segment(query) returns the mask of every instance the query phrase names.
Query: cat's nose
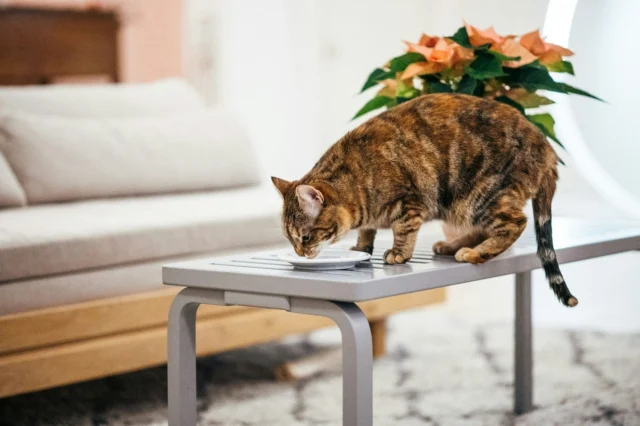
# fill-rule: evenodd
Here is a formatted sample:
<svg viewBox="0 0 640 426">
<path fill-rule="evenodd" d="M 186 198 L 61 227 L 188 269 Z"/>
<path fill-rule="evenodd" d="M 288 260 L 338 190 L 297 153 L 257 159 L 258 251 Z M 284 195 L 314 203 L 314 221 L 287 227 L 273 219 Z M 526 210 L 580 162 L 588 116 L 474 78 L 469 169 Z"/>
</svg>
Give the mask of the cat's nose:
<svg viewBox="0 0 640 426">
<path fill-rule="evenodd" d="M 312 259 L 316 257 L 319 253 L 319 251 L 317 250 L 310 250 L 306 252 L 305 255 L 308 259 Z"/>
<path fill-rule="evenodd" d="M 297 255 L 301 257 L 305 255 L 303 249 L 300 247 L 294 247 L 294 249 Z"/>
</svg>

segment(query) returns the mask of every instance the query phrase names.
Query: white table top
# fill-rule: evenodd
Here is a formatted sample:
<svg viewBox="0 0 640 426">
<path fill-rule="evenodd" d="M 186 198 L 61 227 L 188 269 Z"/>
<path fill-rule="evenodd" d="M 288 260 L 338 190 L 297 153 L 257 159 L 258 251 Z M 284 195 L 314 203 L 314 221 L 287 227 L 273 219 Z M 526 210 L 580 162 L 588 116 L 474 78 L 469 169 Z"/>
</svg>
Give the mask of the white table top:
<svg viewBox="0 0 640 426">
<path fill-rule="evenodd" d="M 377 239 L 374 253 L 370 262 L 362 263 L 354 269 L 337 271 L 306 271 L 296 270 L 289 264 L 277 259 L 278 251 L 274 251 L 187 261 L 163 266 L 163 284 L 274 295 L 292 296 L 330 300 L 354 302 L 368 300 L 440 287 L 536 269 L 540 267 L 533 228 L 530 226 L 516 243 L 506 252 L 483 265 L 460 264 L 451 257 L 434 255 L 430 246 L 441 236 L 431 233 L 421 234 L 412 261 L 402 265 L 384 265 L 381 254 L 392 245 L 389 239 Z M 573 262 L 627 251 L 640 249 L 640 223 L 617 221 L 586 221 L 578 219 L 556 218 L 553 222 L 553 235 L 559 264 Z M 339 246 L 348 246 L 353 244 L 344 243 Z"/>
</svg>

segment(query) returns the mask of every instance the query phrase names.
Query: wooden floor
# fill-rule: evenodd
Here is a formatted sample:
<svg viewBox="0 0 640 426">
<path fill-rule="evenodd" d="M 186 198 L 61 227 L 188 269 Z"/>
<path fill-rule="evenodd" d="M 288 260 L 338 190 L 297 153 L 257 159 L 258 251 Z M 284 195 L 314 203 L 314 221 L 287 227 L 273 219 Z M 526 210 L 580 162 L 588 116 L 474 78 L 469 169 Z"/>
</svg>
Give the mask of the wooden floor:
<svg viewBox="0 0 640 426">
<path fill-rule="evenodd" d="M 169 306 L 178 289 L 171 288 L 162 290 L 4 316 L 0 318 L 0 397 L 8 396 L 146 368 L 166 363 L 166 326 Z M 280 311 L 233 306 L 227 307 L 204 305 L 198 310 L 196 350 L 198 355 L 208 355 L 278 339 L 290 334 L 301 333 L 333 325 L 329 319 Z M 375 356 L 380 356 L 384 351 L 384 318 L 398 311 L 444 301 L 445 295 L 444 289 L 439 289 L 365 302 L 359 304 L 372 324 Z"/>
</svg>

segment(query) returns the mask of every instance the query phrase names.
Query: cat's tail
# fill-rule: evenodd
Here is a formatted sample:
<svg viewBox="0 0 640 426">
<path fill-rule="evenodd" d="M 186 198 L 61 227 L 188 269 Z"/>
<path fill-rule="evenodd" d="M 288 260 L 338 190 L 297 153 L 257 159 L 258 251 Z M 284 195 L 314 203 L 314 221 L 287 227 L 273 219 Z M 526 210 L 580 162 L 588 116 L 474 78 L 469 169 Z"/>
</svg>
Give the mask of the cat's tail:
<svg viewBox="0 0 640 426">
<path fill-rule="evenodd" d="M 540 259 L 550 286 L 552 290 L 560 301 L 566 306 L 573 307 L 578 304 L 577 298 L 573 296 L 567 286 L 558 264 L 552 238 L 551 202 L 556 188 L 557 172 L 554 171 L 543 178 L 539 190 L 533 200 L 533 207 L 536 237 L 538 248 L 537 253 Z"/>
</svg>

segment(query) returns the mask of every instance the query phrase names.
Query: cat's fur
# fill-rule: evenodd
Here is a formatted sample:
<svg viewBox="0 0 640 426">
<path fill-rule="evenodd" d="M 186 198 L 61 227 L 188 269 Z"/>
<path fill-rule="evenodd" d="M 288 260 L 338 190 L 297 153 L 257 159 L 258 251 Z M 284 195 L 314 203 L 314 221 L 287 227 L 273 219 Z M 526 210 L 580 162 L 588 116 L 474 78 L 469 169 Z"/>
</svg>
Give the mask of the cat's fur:
<svg viewBox="0 0 640 426">
<path fill-rule="evenodd" d="M 552 289 L 560 301 L 567 306 L 575 306 L 578 302 L 567 287 L 556 260 L 551 231 L 551 203 L 556 187 L 558 157 L 542 133 L 513 107 L 491 100 L 459 94 L 432 94 L 404 103 L 370 119 L 344 136 L 326 152 L 309 173 L 297 181 L 290 182 L 277 178 L 271 178 L 284 198 L 283 223 L 284 233 L 300 256 L 315 257 L 323 244 L 336 241 L 353 229 L 359 229 L 358 243 L 353 249 L 372 253 L 377 228 L 391 228 L 394 235 L 393 247 L 384 253 L 384 261 L 390 264 L 403 263 L 411 259 L 419 230 L 423 222 L 438 218 L 457 231 L 458 238 L 434 243 L 433 250 L 438 254 L 455 256 L 456 260 L 476 264 L 484 263 L 509 248 L 525 229 L 527 219 L 523 211 L 527 200 L 532 199 L 539 256 Z"/>
</svg>

